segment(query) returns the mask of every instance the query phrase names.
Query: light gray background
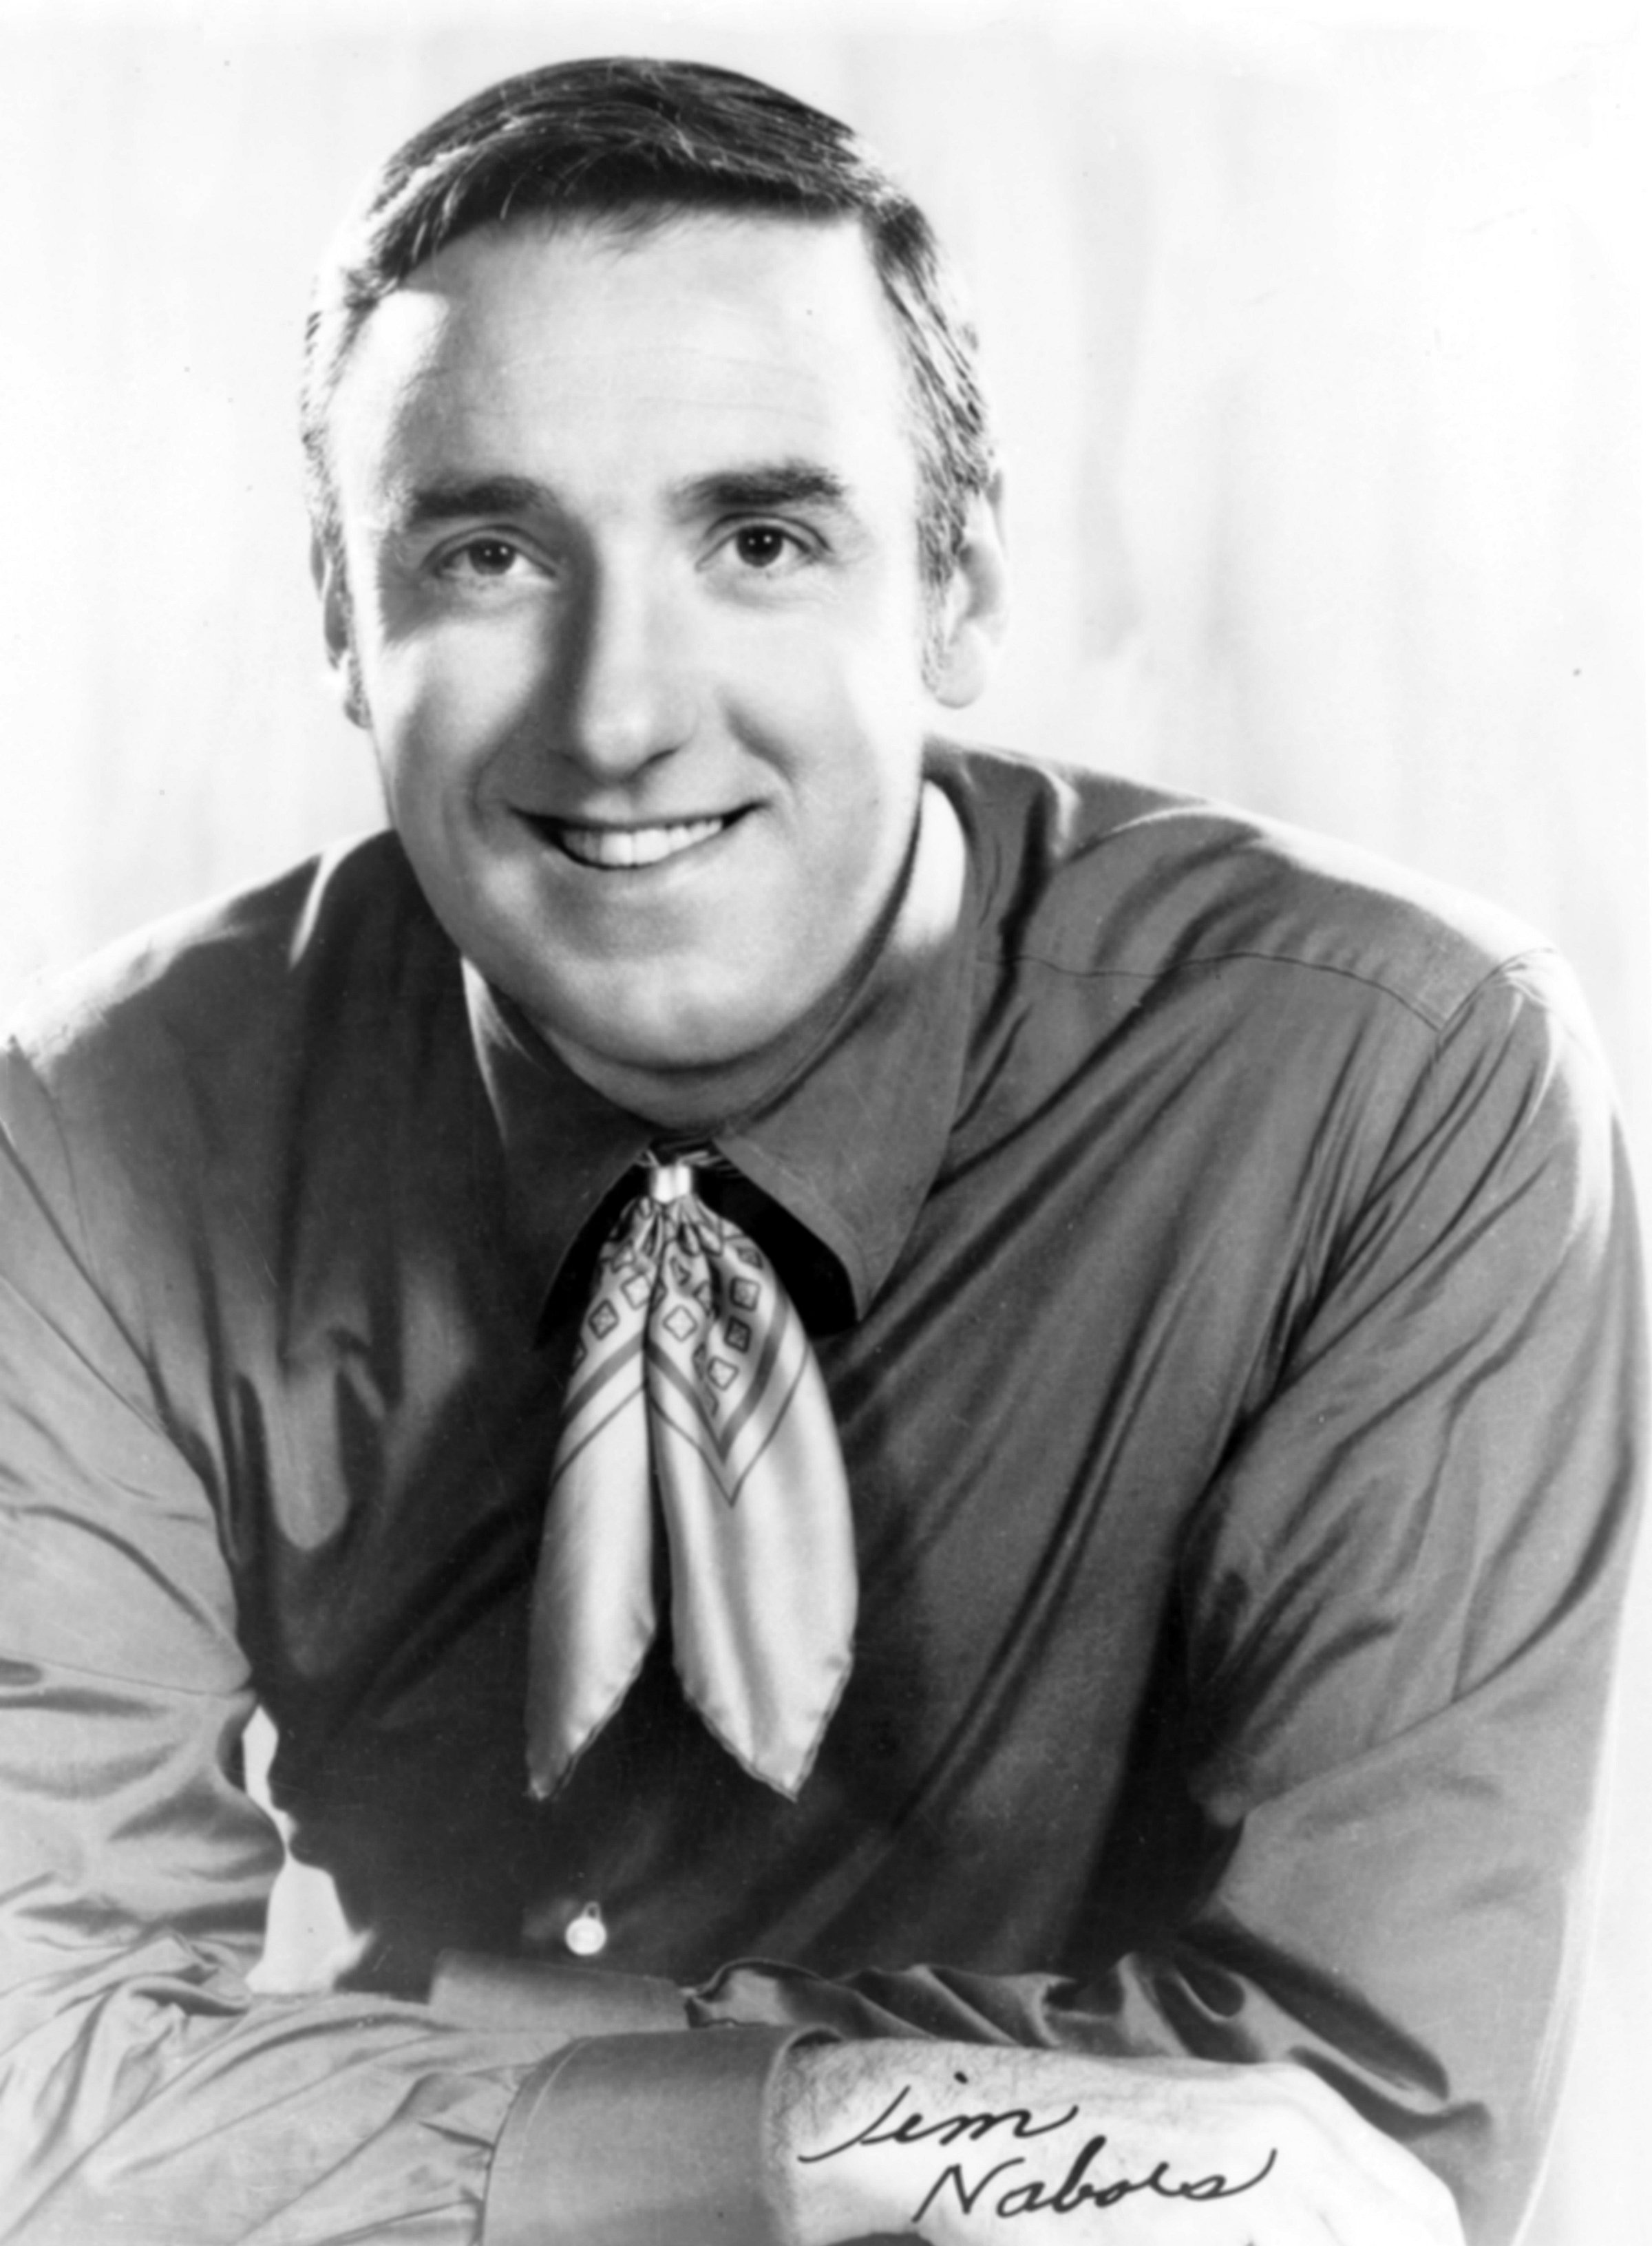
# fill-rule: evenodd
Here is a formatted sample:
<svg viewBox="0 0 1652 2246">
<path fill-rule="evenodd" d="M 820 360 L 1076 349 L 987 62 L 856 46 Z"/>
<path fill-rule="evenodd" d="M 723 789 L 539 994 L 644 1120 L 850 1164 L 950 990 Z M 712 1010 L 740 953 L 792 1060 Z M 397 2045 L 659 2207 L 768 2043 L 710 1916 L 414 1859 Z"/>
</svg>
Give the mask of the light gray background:
<svg viewBox="0 0 1652 2246">
<path fill-rule="evenodd" d="M 1010 661 L 970 733 L 1214 793 L 1340 834 L 1502 900 L 1558 937 L 1580 969 L 1651 1168 L 1647 800 L 1636 484 L 1639 72 L 1633 5 L 1298 4 L 839 4 L 518 5 L 515 0 L 0 1 L 0 424 L 6 445 L 0 597 L 0 1004 L 124 927 L 266 872 L 380 814 L 365 746 L 335 711 L 309 595 L 291 400 L 299 325 L 313 259 L 369 164 L 415 126 L 492 77 L 566 53 L 690 52 L 754 71 L 852 119 L 880 143 L 931 208 L 971 282 L 1004 420 L 1019 599 Z M 1652 2010 L 1652 1636 L 1643 1589 L 1634 1627 L 1604 1931 L 1537 2246 L 1627 2246 L 1652 2229 L 1633 2174 L 1652 2098 L 1642 2045 Z"/>
</svg>

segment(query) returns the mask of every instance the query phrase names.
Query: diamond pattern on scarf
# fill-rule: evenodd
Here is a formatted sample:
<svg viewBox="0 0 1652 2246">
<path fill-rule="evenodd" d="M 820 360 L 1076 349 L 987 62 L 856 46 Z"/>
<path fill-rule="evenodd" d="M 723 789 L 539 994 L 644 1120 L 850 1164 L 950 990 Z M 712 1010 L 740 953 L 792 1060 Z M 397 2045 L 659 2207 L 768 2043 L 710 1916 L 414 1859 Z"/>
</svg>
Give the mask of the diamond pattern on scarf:
<svg viewBox="0 0 1652 2246">
<path fill-rule="evenodd" d="M 656 1635 L 653 1555 L 656 1501 L 670 1558 L 672 1652 L 685 1693 L 715 1735 L 753 1775 L 790 1797 L 800 1791 L 850 1670 L 857 1589 L 849 1498 L 830 1406 L 802 1322 L 761 1249 L 694 1191 L 694 1166 L 704 1155 L 656 1166 L 602 1248 L 569 1379 L 535 1582 L 530 1650 L 528 1759 L 531 1793 L 547 1799 L 626 1695 Z"/>
</svg>

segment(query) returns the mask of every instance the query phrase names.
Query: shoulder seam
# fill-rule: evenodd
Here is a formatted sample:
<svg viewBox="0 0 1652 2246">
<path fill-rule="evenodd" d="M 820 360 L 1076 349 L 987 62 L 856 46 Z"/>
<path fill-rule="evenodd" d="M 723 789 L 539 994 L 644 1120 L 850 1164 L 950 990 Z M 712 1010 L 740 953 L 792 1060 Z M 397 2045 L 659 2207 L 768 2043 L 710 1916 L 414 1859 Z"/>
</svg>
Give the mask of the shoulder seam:
<svg viewBox="0 0 1652 2246">
<path fill-rule="evenodd" d="M 1042 966 L 1050 972 L 1088 982 L 1123 980 L 1153 985 L 1182 974 L 1240 962 L 1294 969 L 1305 973 L 1333 977 L 1361 985 L 1391 1001 L 1436 1033 L 1442 1032 L 1492 983 L 1531 960 L 1556 956 L 1556 947 L 1547 943 L 1528 946 L 1492 963 L 1446 1012 L 1435 1011 L 1381 978 L 1329 962 L 1303 959 L 1289 953 L 1234 949 L 1180 958 L 1152 970 L 1110 965 L 1089 966 L 1053 958 L 1034 949 L 982 947 L 976 956 L 985 964 Z"/>
</svg>

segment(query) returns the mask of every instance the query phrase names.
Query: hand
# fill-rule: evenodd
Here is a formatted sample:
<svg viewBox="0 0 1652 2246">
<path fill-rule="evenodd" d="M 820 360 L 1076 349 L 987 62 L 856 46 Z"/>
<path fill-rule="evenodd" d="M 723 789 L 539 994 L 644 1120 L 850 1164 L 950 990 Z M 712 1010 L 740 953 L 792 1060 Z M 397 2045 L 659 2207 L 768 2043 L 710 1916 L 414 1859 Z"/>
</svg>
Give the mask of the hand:
<svg viewBox="0 0 1652 2246">
<path fill-rule="evenodd" d="M 914 2233 L 935 2246 L 1463 2246 L 1451 2192 L 1406 2150 L 1373 2128 L 1314 2075 L 1292 2065 L 1225 2066 L 1191 2060 L 1114 2060 L 1046 2051 L 897 2040 L 806 2048 L 792 2055 L 779 2090 L 772 2154 L 795 2246 L 825 2246 L 892 2233 Z"/>
</svg>

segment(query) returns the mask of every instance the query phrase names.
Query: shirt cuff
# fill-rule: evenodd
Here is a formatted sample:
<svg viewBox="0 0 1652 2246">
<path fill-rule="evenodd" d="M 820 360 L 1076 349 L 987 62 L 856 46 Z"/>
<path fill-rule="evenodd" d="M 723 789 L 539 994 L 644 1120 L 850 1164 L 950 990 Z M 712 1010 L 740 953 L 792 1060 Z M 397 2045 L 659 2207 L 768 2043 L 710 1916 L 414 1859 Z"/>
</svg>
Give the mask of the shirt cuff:
<svg viewBox="0 0 1652 2246">
<path fill-rule="evenodd" d="M 554 2055 L 522 2086 L 493 2154 L 486 2202 L 482 2246 L 636 2246 L 639 2239 L 670 2238 L 673 2246 L 775 2246 L 784 2226 L 767 2157 L 770 2087 L 787 2052 L 800 2043 L 836 2039 L 811 2030 L 734 2027 L 666 2034 L 615 2035 L 574 2043 Z"/>
<path fill-rule="evenodd" d="M 683 1993 L 674 1983 L 645 1976 L 449 1950 L 439 1957 L 427 1997 L 430 2008 L 453 2024 L 483 2029 L 539 2031 L 557 2040 L 602 2035 L 683 2030 L 690 2025 Z"/>
</svg>

